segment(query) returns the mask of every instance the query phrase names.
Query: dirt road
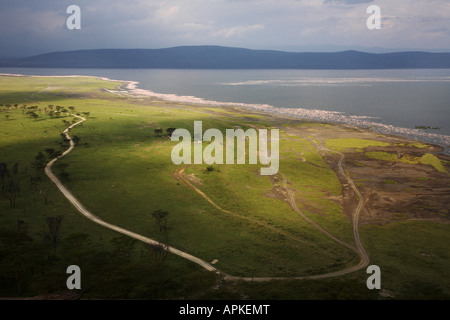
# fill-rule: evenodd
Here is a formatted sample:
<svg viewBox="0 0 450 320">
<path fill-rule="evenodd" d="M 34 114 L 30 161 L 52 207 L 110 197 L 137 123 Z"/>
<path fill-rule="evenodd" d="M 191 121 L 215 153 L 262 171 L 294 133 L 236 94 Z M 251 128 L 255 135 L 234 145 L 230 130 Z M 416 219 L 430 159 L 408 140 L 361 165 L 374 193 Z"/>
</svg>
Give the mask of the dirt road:
<svg viewBox="0 0 450 320">
<path fill-rule="evenodd" d="M 359 270 L 367 266 L 370 261 L 361 243 L 359 236 L 358 227 L 359 215 L 364 203 L 363 197 L 356 187 L 353 181 L 345 172 L 343 168 L 344 154 L 340 153 L 340 158 L 338 164 L 338 169 L 347 179 L 349 184 L 352 188 L 359 199 L 358 205 L 353 215 L 353 230 L 356 244 L 356 248 L 335 237 L 306 216 L 300 211 L 296 205 L 294 195 L 291 190 L 286 187 L 287 180 L 283 174 L 283 186 L 289 196 L 289 202 L 294 210 L 319 230 L 331 238 L 335 241 L 359 254 L 361 258 L 360 262 L 356 265 L 339 271 L 318 275 L 297 277 L 238 277 L 225 274 L 214 267 L 206 261 L 170 246 L 163 244 L 156 240 L 141 235 L 120 227 L 104 221 L 93 214 L 88 210 L 82 204 L 61 182 L 53 173 L 51 169 L 55 162 L 69 153 L 74 149 L 74 143 L 69 135 L 69 131 L 77 125 L 87 120 L 81 116 L 73 115 L 81 120 L 66 128 L 63 133 L 68 140 L 70 144 L 69 148 L 60 156 L 50 161 L 45 168 L 45 172 L 50 179 L 77 210 L 84 216 L 94 222 L 106 228 L 131 237 L 140 241 L 153 245 L 161 245 L 164 249 L 199 265 L 205 269 L 223 275 L 225 279 L 232 280 L 255 281 L 285 280 L 288 279 L 319 279 L 339 276 Z M 188 186 L 192 188 L 216 208 L 221 211 L 230 214 L 246 219 L 252 222 L 281 233 L 285 233 L 271 226 L 247 217 L 244 217 L 223 209 L 216 204 L 203 192 L 191 184 L 188 180 L 183 177 L 184 168 L 177 170 L 176 176 L 182 179 Z M 302 240 L 286 233 L 286 235 L 298 241 Z M 318 145 L 321 150 L 332 151 Z"/>
<path fill-rule="evenodd" d="M 104 221 L 99 218 L 86 209 L 80 201 L 76 199 L 74 195 L 69 191 L 53 173 L 51 169 L 52 165 L 59 159 L 65 156 L 72 151 L 74 147 L 74 143 L 68 133 L 73 127 L 87 120 L 81 116 L 71 115 L 80 118 L 81 120 L 67 128 L 63 133 L 69 141 L 70 145 L 68 149 L 60 156 L 50 161 L 45 168 L 45 172 L 50 179 L 59 189 L 62 193 L 80 213 L 92 221 L 107 228 L 141 241 L 153 245 L 161 245 L 160 242 L 143 236 L 112 224 Z M 194 256 L 170 246 L 164 245 L 163 246 L 166 250 L 170 252 L 193 262 L 201 266 L 208 271 L 218 272 L 218 270 L 208 263 Z"/>
</svg>

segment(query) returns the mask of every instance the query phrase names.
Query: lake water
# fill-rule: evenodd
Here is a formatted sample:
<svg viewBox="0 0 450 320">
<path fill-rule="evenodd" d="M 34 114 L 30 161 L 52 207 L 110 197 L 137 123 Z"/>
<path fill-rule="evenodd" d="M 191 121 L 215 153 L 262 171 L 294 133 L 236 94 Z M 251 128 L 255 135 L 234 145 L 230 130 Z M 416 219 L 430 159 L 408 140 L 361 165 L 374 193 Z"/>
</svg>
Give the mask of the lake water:
<svg viewBox="0 0 450 320">
<path fill-rule="evenodd" d="M 245 107 L 317 120 L 340 122 L 374 128 L 383 133 L 397 134 L 442 145 L 449 149 L 450 143 L 450 69 L 415 70 L 189 70 L 145 69 L 40 69 L 18 68 L 0 68 L 0 73 L 18 73 L 28 75 L 86 75 L 107 77 L 113 79 L 133 81 L 139 82 L 139 88 L 166 95 L 161 97 L 171 98 L 174 93 L 180 101 L 193 101 L 195 97 L 203 99 L 203 103 L 217 104 L 217 102 L 235 103 Z M 416 126 L 436 127 L 440 129 L 415 129 Z"/>
</svg>

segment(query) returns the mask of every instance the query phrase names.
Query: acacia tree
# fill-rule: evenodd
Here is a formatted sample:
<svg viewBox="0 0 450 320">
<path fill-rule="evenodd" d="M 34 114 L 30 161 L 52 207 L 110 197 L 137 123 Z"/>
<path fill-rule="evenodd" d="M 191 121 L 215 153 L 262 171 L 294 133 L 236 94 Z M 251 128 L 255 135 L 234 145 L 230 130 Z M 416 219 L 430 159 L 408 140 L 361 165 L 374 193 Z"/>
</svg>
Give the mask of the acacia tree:
<svg viewBox="0 0 450 320">
<path fill-rule="evenodd" d="M 45 150 L 49 157 L 52 158 L 55 153 L 55 150 L 52 148 L 46 148 Z"/>
<path fill-rule="evenodd" d="M 46 158 L 42 152 L 39 152 L 35 158 L 35 160 L 32 164 L 33 167 L 38 175 L 42 174 L 44 167 L 45 169 L 46 163 Z"/>
<path fill-rule="evenodd" d="M 48 235 L 54 246 L 54 253 L 56 250 L 56 245 L 60 237 L 61 228 L 62 224 L 63 216 L 58 216 L 56 217 L 47 217 L 46 220 L 47 225 L 49 229 L 49 231 Z"/>
<path fill-rule="evenodd" d="M 6 173 L 7 175 L 7 167 L 6 163 L 2 163 L 4 162 L 0 163 L 0 180 L 2 187 L 3 185 L 4 180 Z"/>
<path fill-rule="evenodd" d="M 27 110 L 26 115 L 28 115 L 29 117 L 33 117 L 33 114 L 35 114 L 34 111 L 30 111 L 32 110 L 28 111 Z"/>
<path fill-rule="evenodd" d="M 79 136 L 75 135 L 72 139 L 75 145 L 78 145 L 80 140 Z"/>
<path fill-rule="evenodd" d="M 155 219 L 159 227 L 159 231 L 163 231 L 167 230 L 167 222 L 168 214 L 170 214 L 166 211 L 163 211 L 158 209 L 152 212 L 152 215 Z"/>
<path fill-rule="evenodd" d="M 172 128 L 167 128 L 166 130 L 167 134 L 171 137 L 172 133 L 177 129 L 175 128 L 170 127 Z"/>
<path fill-rule="evenodd" d="M 0 163 L 0 174 L 1 190 L 5 198 L 9 200 L 11 208 L 14 208 L 16 203 L 16 198 L 19 191 L 18 165 L 17 162 L 10 171 L 5 163 Z"/>
<path fill-rule="evenodd" d="M 55 167 L 58 171 L 58 175 L 62 182 L 68 182 L 69 180 L 69 173 L 67 173 L 66 169 L 67 169 L 69 165 L 68 164 L 64 162 L 58 161 L 55 165 Z"/>
<path fill-rule="evenodd" d="M 167 211 L 159 210 L 159 209 L 152 212 L 152 215 L 155 219 L 158 225 L 160 233 L 162 231 L 162 236 L 165 242 L 166 243 L 159 242 L 158 244 L 154 245 L 149 244 L 145 245 L 145 249 L 148 251 L 151 256 L 153 256 L 156 262 L 163 262 L 166 258 L 168 254 L 168 232 L 167 221 L 169 213 Z"/>
<path fill-rule="evenodd" d="M 160 263 L 164 262 L 164 261 L 168 255 L 168 246 L 167 244 L 159 243 L 155 245 L 146 243 L 143 245 L 148 254 L 153 258 L 156 263 Z"/>
</svg>

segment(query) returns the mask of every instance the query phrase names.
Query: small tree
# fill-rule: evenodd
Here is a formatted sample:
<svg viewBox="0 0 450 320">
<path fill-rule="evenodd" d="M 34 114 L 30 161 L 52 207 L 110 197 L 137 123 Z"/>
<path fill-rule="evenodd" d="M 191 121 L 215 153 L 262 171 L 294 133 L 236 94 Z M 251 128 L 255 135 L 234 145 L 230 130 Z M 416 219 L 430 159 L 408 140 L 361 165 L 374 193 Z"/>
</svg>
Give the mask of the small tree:
<svg viewBox="0 0 450 320">
<path fill-rule="evenodd" d="M 3 186 L 4 180 L 8 172 L 7 165 L 7 164 L 2 162 L 1 164 L 0 162 L 0 182 L 3 188 Z"/>
<path fill-rule="evenodd" d="M 17 225 L 19 234 L 23 229 L 26 234 L 27 232 L 27 225 L 26 225 L 24 220 L 17 220 Z"/>
<path fill-rule="evenodd" d="M 163 132 L 164 131 L 160 128 L 156 129 L 155 128 L 154 132 L 156 136 L 161 136 Z"/>
<path fill-rule="evenodd" d="M 10 116 L 11 115 L 5 115 L 6 120 L 9 120 Z"/>
<path fill-rule="evenodd" d="M 35 158 L 35 160 L 32 164 L 33 168 L 35 169 L 37 173 L 41 173 L 44 168 L 45 168 L 46 164 L 46 158 L 42 152 L 39 152 Z"/>
<path fill-rule="evenodd" d="M 155 245 L 146 243 L 143 245 L 150 256 L 150 257 L 154 257 L 153 258 L 156 263 L 160 263 L 164 262 L 164 261 L 168 255 L 168 246 L 167 244 L 159 243 Z"/>
<path fill-rule="evenodd" d="M 172 133 L 177 129 L 175 128 L 167 128 L 166 130 L 167 134 L 171 137 Z"/>
<path fill-rule="evenodd" d="M 1 191 L 5 197 L 9 200 L 11 208 L 14 208 L 16 203 L 16 198 L 19 191 L 18 163 L 16 163 L 10 171 L 5 163 L 0 163 L 0 173 Z"/>
<path fill-rule="evenodd" d="M 56 217 L 47 217 L 46 220 L 47 225 L 49 229 L 49 231 L 48 235 L 54 246 L 54 251 L 55 253 L 57 243 L 60 238 L 61 229 L 63 218 L 62 216 L 58 216 Z"/>
<path fill-rule="evenodd" d="M 75 145 L 78 145 L 80 140 L 80 139 L 76 134 L 72 139 Z"/>
<path fill-rule="evenodd" d="M 66 170 L 67 169 L 69 165 L 66 163 L 58 161 L 59 162 L 56 162 L 55 166 L 58 171 L 58 175 L 62 182 L 67 182 L 69 181 L 69 175 Z"/>
<path fill-rule="evenodd" d="M 46 148 L 45 150 L 48 155 L 50 158 L 54 155 L 55 151 L 53 148 Z"/>
<path fill-rule="evenodd" d="M 159 227 L 160 232 L 161 231 L 165 231 L 167 228 L 167 220 L 169 212 L 160 210 L 156 210 L 154 211 L 153 211 L 152 215 L 155 219 Z"/>
</svg>

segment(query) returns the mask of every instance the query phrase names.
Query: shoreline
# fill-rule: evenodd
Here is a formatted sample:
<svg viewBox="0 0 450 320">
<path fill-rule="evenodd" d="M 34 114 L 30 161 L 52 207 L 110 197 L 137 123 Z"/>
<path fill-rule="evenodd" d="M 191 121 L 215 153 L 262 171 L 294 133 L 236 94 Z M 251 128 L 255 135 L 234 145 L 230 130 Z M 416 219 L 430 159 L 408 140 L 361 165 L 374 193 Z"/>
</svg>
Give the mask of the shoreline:
<svg viewBox="0 0 450 320">
<path fill-rule="evenodd" d="M 154 98 L 169 102 L 182 103 L 187 103 L 193 105 L 197 105 L 217 107 L 234 107 L 266 113 L 278 116 L 284 116 L 318 122 L 325 122 L 343 125 L 348 125 L 374 131 L 380 134 L 398 136 L 425 143 L 436 145 L 442 148 L 442 154 L 450 155 L 450 136 L 441 134 L 425 132 L 419 129 L 412 129 L 371 121 L 374 117 L 366 116 L 347 115 L 342 112 L 313 109 L 295 108 L 276 107 L 266 104 L 254 104 L 234 102 L 224 102 L 212 100 L 208 100 L 194 96 L 185 96 L 174 94 L 167 94 L 159 93 L 146 89 L 138 88 L 139 81 L 113 79 L 100 76 L 76 75 L 49 76 L 0 73 L 0 76 L 27 77 L 67 78 L 86 77 L 107 81 L 121 83 L 119 90 L 105 90 L 113 94 L 124 95 L 134 98 Z"/>
<path fill-rule="evenodd" d="M 279 116 L 286 116 L 295 119 L 302 119 L 319 122 L 325 122 L 356 127 L 374 131 L 381 134 L 398 136 L 425 143 L 436 145 L 442 148 L 442 153 L 450 156 L 450 136 L 440 134 L 424 132 L 418 129 L 411 129 L 370 121 L 372 117 L 368 116 L 349 116 L 337 111 L 329 111 L 314 109 L 292 108 L 275 107 L 267 104 L 253 104 L 230 102 L 223 102 L 205 99 L 193 96 L 182 96 L 174 94 L 163 94 L 154 92 L 150 90 L 138 88 L 139 81 L 123 81 L 122 89 L 135 98 L 142 97 L 152 97 L 171 102 L 184 103 L 220 107 L 237 107 Z"/>
</svg>

